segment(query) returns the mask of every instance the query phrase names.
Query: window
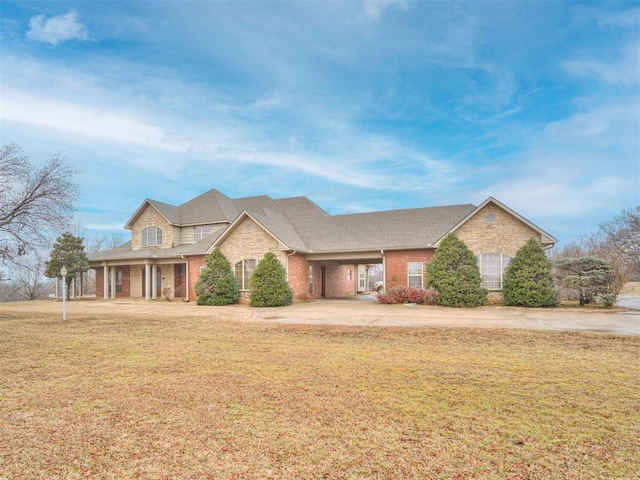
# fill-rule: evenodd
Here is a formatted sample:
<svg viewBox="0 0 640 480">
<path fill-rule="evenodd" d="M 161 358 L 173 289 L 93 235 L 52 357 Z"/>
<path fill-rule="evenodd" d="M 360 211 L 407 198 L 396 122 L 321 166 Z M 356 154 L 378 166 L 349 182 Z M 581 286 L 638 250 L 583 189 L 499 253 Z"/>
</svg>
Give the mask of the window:
<svg viewBox="0 0 640 480">
<path fill-rule="evenodd" d="M 123 272 L 119 270 L 116 270 L 116 280 L 115 278 L 116 293 L 122 293 L 122 288 Z"/>
<path fill-rule="evenodd" d="M 408 286 L 423 289 L 423 262 L 407 262 L 408 280 Z"/>
<path fill-rule="evenodd" d="M 314 294 L 314 283 L 313 266 L 309 265 L 308 271 L 309 283 L 309 294 L 312 295 Z"/>
<path fill-rule="evenodd" d="M 235 264 L 235 272 L 236 280 L 241 291 L 242 290 L 249 290 L 250 286 L 250 282 L 254 269 L 258 262 L 254 259 L 246 259 L 239 262 Z"/>
<path fill-rule="evenodd" d="M 160 228 L 153 226 L 149 226 L 142 230 L 142 247 L 158 246 L 162 246 L 162 231 Z"/>
<path fill-rule="evenodd" d="M 211 228 L 208 224 L 207 226 L 198 226 L 194 227 L 194 243 L 198 241 L 203 239 L 205 237 L 210 234 Z"/>
<path fill-rule="evenodd" d="M 503 275 L 511 260 L 511 257 L 503 254 L 490 253 L 488 254 L 481 254 L 478 258 L 478 264 L 482 280 L 482 287 L 491 290 L 502 290 Z"/>
</svg>

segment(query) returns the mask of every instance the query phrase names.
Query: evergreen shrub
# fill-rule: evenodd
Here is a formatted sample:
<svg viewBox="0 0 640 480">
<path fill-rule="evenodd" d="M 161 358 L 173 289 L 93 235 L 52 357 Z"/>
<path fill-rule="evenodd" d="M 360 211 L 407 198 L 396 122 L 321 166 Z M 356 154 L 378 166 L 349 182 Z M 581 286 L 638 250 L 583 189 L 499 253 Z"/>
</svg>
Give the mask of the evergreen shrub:
<svg viewBox="0 0 640 480">
<path fill-rule="evenodd" d="M 293 292 L 286 278 L 286 273 L 285 269 L 274 253 L 268 252 L 255 268 L 251 281 L 251 285 L 250 304 L 255 307 L 269 307 L 290 305 L 293 300 Z"/>
<path fill-rule="evenodd" d="M 552 266 L 540 244 L 531 238 L 526 244 L 519 249 L 511 261 L 504 275 L 503 288 L 504 304 L 512 306 L 535 307 L 554 307 L 558 305 L 558 295 L 555 289 Z"/>
<path fill-rule="evenodd" d="M 476 307 L 486 304 L 488 291 L 481 287 L 481 278 L 476 257 L 466 245 L 454 234 L 448 234 L 441 242 L 431 261 L 427 266 L 427 277 L 428 285 L 436 289 L 440 294 L 440 305 L 455 307 Z"/>
</svg>

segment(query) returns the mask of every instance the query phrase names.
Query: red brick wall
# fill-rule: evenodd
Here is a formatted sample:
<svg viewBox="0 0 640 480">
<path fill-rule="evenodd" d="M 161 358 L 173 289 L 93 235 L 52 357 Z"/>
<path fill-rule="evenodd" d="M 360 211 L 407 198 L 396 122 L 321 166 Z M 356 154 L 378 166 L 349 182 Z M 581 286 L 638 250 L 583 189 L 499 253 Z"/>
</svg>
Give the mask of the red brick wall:
<svg viewBox="0 0 640 480">
<path fill-rule="evenodd" d="M 325 297 L 330 298 L 340 298 L 357 295 L 356 294 L 357 270 L 355 265 L 341 265 L 336 262 L 325 262 L 326 272 Z"/>
<path fill-rule="evenodd" d="M 121 293 L 116 293 L 116 297 L 130 297 L 131 293 L 130 292 L 130 266 L 125 266 L 121 267 L 116 267 L 116 271 L 122 271 L 122 289 Z"/>
<path fill-rule="evenodd" d="M 299 254 L 288 256 L 288 281 L 294 293 L 294 300 L 305 300 L 310 298 L 309 292 L 309 279 L 308 272 L 309 264 L 304 256 Z"/>
<path fill-rule="evenodd" d="M 94 269 L 96 273 L 95 278 L 96 285 L 95 286 L 96 294 L 96 298 L 104 298 L 104 267 L 100 266 L 101 267 L 95 267 Z"/>
<path fill-rule="evenodd" d="M 192 256 L 188 257 L 188 268 L 189 290 L 189 301 L 194 302 L 198 299 L 195 291 L 195 287 L 199 277 L 200 266 L 205 264 L 205 255 L 200 255 L 198 256 Z"/>
<path fill-rule="evenodd" d="M 430 261 L 433 256 L 434 249 L 422 249 L 420 250 L 385 251 L 385 270 L 386 288 L 391 288 L 398 285 L 406 286 L 408 281 L 407 262 L 423 262 L 423 272 L 424 274 L 423 283 L 426 288 L 426 263 Z"/>
</svg>

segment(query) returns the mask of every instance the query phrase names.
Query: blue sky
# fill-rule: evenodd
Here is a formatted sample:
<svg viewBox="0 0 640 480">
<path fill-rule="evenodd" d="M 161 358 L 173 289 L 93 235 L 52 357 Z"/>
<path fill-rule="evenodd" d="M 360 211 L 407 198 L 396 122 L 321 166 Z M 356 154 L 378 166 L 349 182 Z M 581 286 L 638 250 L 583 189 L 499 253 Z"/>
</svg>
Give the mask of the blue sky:
<svg viewBox="0 0 640 480">
<path fill-rule="evenodd" d="M 463 2 L 383 0 L 345 1 L 157 1 L 4 2 L 0 3 L 1 26 L 0 141 L 18 143 L 36 164 L 60 149 L 81 172 L 76 178 L 81 190 L 76 218 L 81 228 L 91 231 L 120 229 L 146 197 L 178 205 L 214 187 L 233 198 L 265 194 L 276 198 L 305 195 L 332 214 L 464 203 L 478 204 L 492 195 L 564 242 L 596 230 L 599 223 L 640 202 L 640 6 L 638 2 L 486 1 Z"/>
</svg>

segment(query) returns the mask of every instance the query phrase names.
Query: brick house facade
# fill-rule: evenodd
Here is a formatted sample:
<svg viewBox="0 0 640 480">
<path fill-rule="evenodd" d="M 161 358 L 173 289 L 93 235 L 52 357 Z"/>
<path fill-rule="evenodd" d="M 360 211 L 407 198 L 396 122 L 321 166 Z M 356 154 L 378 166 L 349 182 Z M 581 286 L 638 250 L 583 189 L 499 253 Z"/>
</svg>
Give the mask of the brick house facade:
<svg viewBox="0 0 640 480">
<path fill-rule="evenodd" d="M 131 231 L 131 241 L 114 249 L 89 253 L 90 265 L 96 272 L 96 292 L 98 297 L 109 298 L 179 299 L 193 302 L 196 298 L 195 286 L 208 253 L 218 247 L 232 265 L 241 289 L 241 301 L 248 302 L 250 274 L 266 252 L 272 251 L 285 268 L 296 300 L 348 297 L 369 289 L 368 270 L 370 265 L 382 264 L 385 288 L 400 285 L 427 286 L 426 267 L 444 236 L 452 231 L 476 254 L 486 287 L 497 292 L 501 289 L 502 273 L 515 253 L 529 238 L 535 238 L 545 249 L 556 243 L 556 239 L 494 198 L 489 198 L 480 205 L 459 205 L 332 216 L 305 197 L 275 199 L 265 196 L 230 199 L 217 190 L 212 190 L 177 207 L 153 200 L 145 200 L 124 227 Z"/>
</svg>

